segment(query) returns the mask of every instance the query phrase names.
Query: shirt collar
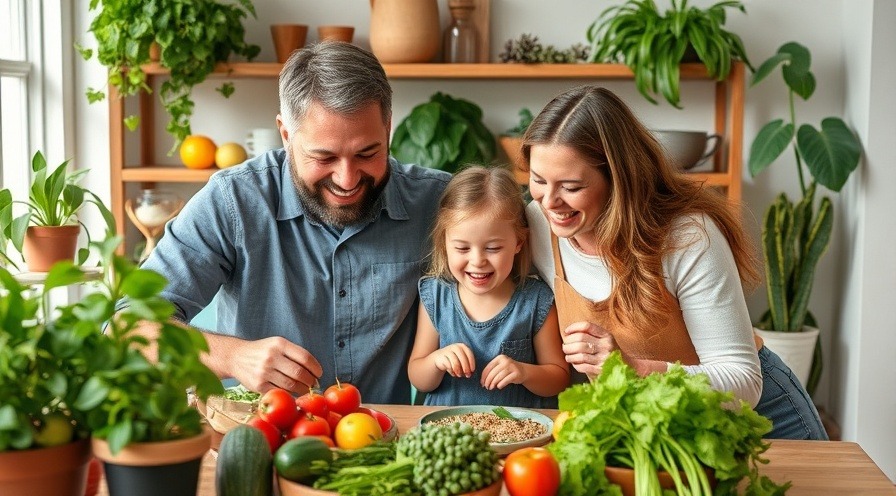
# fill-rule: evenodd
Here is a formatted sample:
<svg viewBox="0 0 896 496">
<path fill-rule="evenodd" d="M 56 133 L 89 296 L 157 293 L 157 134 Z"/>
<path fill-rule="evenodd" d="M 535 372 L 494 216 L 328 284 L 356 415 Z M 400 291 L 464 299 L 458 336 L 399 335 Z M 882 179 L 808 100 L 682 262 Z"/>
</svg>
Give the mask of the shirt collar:
<svg viewBox="0 0 896 496">
<path fill-rule="evenodd" d="M 276 220 L 281 221 L 304 216 L 305 210 L 290 172 L 290 164 L 286 159 L 286 154 L 284 150 L 276 152 L 282 156 L 277 157 L 281 163 L 280 200 Z M 405 204 L 403 192 L 398 185 L 402 178 L 396 176 L 400 174 L 397 160 L 390 156 L 388 162 L 391 176 L 380 201 L 380 206 L 392 220 L 408 220 L 409 216 Z"/>
</svg>

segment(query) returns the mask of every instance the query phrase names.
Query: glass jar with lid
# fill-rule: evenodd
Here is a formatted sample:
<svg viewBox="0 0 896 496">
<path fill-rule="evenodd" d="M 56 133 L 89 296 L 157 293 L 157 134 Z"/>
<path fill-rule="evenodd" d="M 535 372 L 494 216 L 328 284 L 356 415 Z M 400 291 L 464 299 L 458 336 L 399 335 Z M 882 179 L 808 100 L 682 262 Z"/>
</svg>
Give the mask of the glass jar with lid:
<svg viewBox="0 0 896 496">
<path fill-rule="evenodd" d="M 473 0 L 449 0 L 448 4 L 452 19 L 444 33 L 443 50 L 443 58 L 446 63 L 477 63 L 479 36 L 472 18 L 472 14 L 475 7 Z"/>
</svg>

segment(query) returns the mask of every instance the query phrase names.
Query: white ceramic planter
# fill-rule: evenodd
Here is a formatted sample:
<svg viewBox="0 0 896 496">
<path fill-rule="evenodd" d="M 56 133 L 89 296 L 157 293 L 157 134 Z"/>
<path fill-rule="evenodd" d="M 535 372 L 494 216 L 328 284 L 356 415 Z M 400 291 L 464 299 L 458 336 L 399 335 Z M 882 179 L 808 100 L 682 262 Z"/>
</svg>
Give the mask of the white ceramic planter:
<svg viewBox="0 0 896 496">
<path fill-rule="evenodd" d="M 763 339 L 765 345 L 779 356 L 785 364 L 787 364 L 803 385 L 807 383 L 811 367 L 816 341 L 819 335 L 819 329 L 805 325 L 802 332 L 780 332 L 763 330 L 754 328 L 755 332 Z"/>
</svg>

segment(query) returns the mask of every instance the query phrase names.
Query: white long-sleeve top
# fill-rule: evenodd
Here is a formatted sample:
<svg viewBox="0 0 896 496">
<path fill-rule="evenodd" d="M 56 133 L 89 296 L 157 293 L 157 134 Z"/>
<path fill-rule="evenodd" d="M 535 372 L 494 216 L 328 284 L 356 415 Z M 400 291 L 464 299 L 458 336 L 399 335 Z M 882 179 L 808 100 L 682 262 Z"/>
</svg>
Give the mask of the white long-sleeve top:
<svg viewBox="0 0 896 496">
<path fill-rule="evenodd" d="M 714 389 L 732 392 L 755 408 L 761 396 L 762 376 L 750 320 L 736 264 L 727 241 L 712 219 L 703 215 L 680 218 L 673 229 L 674 245 L 682 247 L 667 254 L 662 263 L 666 288 L 678 300 L 688 332 L 700 361 L 699 365 L 683 366 L 688 373 L 706 373 Z M 576 249 L 567 238 L 559 238 L 559 248 L 568 283 L 583 296 L 595 302 L 609 298 L 612 286 L 612 276 L 602 258 L 585 254 Z M 527 208 L 533 264 L 543 279 L 554 289 L 554 265 L 550 227 L 537 202 L 531 202 Z"/>
</svg>

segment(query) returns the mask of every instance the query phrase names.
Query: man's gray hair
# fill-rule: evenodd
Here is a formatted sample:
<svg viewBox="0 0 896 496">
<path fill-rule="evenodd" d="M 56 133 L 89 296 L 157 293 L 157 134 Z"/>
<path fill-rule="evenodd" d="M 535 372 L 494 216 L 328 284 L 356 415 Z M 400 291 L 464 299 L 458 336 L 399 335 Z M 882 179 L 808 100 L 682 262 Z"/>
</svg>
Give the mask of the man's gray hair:
<svg viewBox="0 0 896 496">
<path fill-rule="evenodd" d="M 384 124 L 389 126 L 392 109 L 392 89 L 382 66 L 373 54 L 350 43 L 334 41 L 324 41 L 294 52 L 280 72 L 279 83 L 280 114 L 290 132 L 295 132 L 300 119 L 305 115 L 312 103 L 318 103 L 328 110 L 341 114 L 351 114 L 374 102 L 380 105 Z"/>
</svg>

